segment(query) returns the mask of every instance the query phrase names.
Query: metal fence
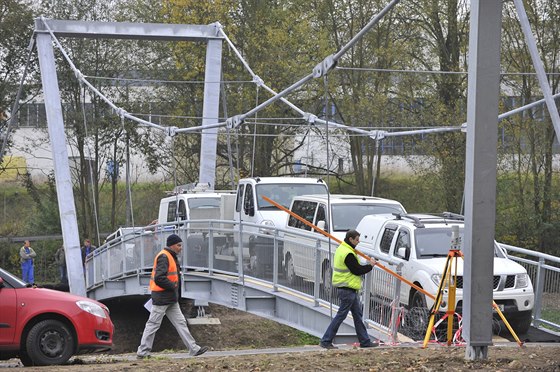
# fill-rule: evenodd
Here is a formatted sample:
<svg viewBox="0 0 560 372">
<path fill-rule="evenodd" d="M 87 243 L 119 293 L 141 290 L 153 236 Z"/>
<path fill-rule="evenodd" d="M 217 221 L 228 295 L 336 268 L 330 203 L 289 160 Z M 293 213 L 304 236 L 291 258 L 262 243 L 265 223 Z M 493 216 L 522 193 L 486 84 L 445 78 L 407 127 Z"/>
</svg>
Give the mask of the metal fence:
<svg viewBox="0 0 560 372">
<path fill-rule="evenodd" d="M 182 270 L 204 270 L 212 274 L 225 274 L 237 276 L 242 284 L 248 276 L 270 283 L 276 291 L 280 287 L 295 291 L 313 301 L 316 306 L 330 307 L 334 313 L 338 304 L 338 296 L 331 284 L 332 273 L 331 268 L 332 258 L 338 244 L 318 234 L 312 238 L 304 233 L 291 232 L 290 239 L 285 238 L 283 229 L 262 229 L 262 225 L 248 224 L 235 224 L 230 221 L 207 220 L 194 222 L 184 221 L 181 226 L 170 224 L 151 226 L 114 239 L 101 246 L 86 259 L 86 287 L 90 290 L 102 285 L 106 281 L 117 280 L 123 277 L 148 273 L 152 270 L 155 254 L 164 247 L 167 237 L 174 232 L 182 238 L 184 246 L 181 259 Z M 364 305 L 364 319 L 368 325 L 396 340 L 398 327 L 399 295 L 396 279 L 378 268 L 365 276 L 362 297 Z M 388 282 L 391 288 L 396 288 L 388 296 L 386 292 Z"/>
<path fill-rule="evenodd" d="M 107 281 L 151 272 L 155 254 L 163 248 L 169 235 L 175 233 L 182 237 L 184 244 L 181 260 L 182 270 L 208 271 L 209 275 L 222 274 L 237 276 L 240 283 L 244 283 L 247 278 L 258 279 L 271 284 L 274 291 L 284 288 L 297 292 L 312 301 L 317 306 L 329 307 L 335 313 L 339 298 L 331 284 L 332 273 L 331 269 L 332 259 L 338 243 L 323 237 L 319 234 L 299 233 L 291 231 L 288 235 L 283 229 L 264 228 L 260 225 L 214 220 L 199 220 L 195 222 L 182 221 L 180 226 L 173 224 L 164 224 L 136 230 L 132 233 L 118 237 L 100 247 L 86 259 L 86 284 L 89 291 Z M 378 268 L 365 275 L 362 296 L 364 319 L 369 326 L 386 335 L 385 339 L 397 341 L 398 328 L 415 339 L 426 331 L 426 309 L 417 314 L 411 309 L 405 310 L 401 305 L 400 296 L 402 284 L 397 278 Z M 522 264 L 527 270 L 535 288 L 535 305 L 533 313 L 533 325 L 559 331 L 558 319 L 560 310 L 560 258 L 502 244 L 503 248 L 509 253 L 510 258 Z M 380 262 L 394 268 L 399 269 L 395 262 Z"/>
<path fill-rule="evenodd" d="M 535 305 L 533 311 L 533 326 L 539 328 L 546 328 L 560 333 L 560 258 L 539 252 L 504 244 L 499 244 L 506 250 L 508 257 L 525 267 L 533 284 L 535 295 Z"/>
</svg>

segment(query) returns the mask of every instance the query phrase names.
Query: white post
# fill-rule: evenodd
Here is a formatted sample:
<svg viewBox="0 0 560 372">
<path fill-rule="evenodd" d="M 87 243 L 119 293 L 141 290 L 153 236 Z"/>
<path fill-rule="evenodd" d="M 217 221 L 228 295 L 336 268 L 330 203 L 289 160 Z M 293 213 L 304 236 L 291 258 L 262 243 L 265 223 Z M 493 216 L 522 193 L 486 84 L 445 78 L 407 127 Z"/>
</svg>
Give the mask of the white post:
<svg viewBox="0 0 560 372">
<path fill-rule="evenodd" d="M 60 96 L 51 37 L 49 34 L 38 33 L 37 38 L 37 47 L 45 102 L 46 114 L 53 158 L 58 203 L 67 267 L 70 291 L 76 295 L 86 296 L 85 282 L 81 255 L 79 235 L 72 183 L 69 166 L 66 139 L 63 120 Z"/>
</svg>

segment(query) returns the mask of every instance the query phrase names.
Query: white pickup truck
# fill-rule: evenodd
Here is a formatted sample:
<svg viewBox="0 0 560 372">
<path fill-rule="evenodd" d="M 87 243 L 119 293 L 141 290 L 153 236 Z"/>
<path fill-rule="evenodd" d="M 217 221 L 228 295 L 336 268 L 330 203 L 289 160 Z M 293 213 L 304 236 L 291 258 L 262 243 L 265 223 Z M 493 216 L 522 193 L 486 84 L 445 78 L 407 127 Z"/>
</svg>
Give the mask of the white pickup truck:
<svg viewBox="0 0 560 372">
<path fill-rule="evenodd" d="M 344 240 L 347 230 L 354 229 L 364 216 L 373 214 L 406 213 L 405 209 L 398 201 L 376 197 L 338 194 L 329 195 L 307 195 L 295 197 L 291 203 L 290 210 L 304 219 L 329 233 L 340 241 Z M 312 282 L 315 278 L 315 247 L 319 238 L 323 235 L 292 216 L 286 215 L 283 256 L 285 273 L 289 284 L 293 285 L 299 278 Z M 328 255 L 329 250 L 327 241 L 320 239 L 321 249 L 321 282 L 327 291 L 330 287 L 332 271 L 330 259 Z"/>
<path fill-rule="evenodd" d="M 462 216 L 449 213 L 438 215 L 412 214 L 408 215 L 373 215 L 364 217 L 356 228 L 361 234 L 361 242 L 356 249 L 364 251 L 373 251 L 377 258 L 390 258 L 402 265 L 402 276 L 436 296 L 452 241 L 452 226 L 459 226 L 460 241 L 462 241 L 464 221 Z M 534 294 L 532 284 L 525 268 L 507 257 L 504 251 L 495 242 L 494 254 L 493 298 L 517 333 L 526 333 L 531 323 L 531 315 L 534 304 Z M 409 308 L 418 307 L 430 307 L 434 304 L 432 300 L 403 282 L 401 286 L 400 301 Z M 458 259 L 457 264 L 456 312 L 460 313 L 462 309 L 463 259 Z M 447 311 L 447 296 L 444 292 L 441 311 Z M 393 293 L 391 288 L 386 288 L 388 297 Z M 396 266 L 387 265 L 395 271 Z"/>
</svg>

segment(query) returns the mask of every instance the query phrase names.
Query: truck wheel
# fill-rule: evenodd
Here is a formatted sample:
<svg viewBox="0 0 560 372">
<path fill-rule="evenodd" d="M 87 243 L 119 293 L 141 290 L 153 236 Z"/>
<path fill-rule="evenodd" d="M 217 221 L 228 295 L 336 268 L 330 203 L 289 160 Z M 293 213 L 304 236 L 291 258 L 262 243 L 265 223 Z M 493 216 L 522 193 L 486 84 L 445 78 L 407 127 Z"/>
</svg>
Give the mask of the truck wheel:
<svg viewBox="0 0 560 372">
<path fill-rule="evenodd" d="M 514 317 L 513 316 L 511 320 L 508 320 L 510 324 L 516 333 L 522 334 L 526 334 L 528 331 L 531 325 L 532 320 L 531 311 L 525 311 L 520 314 L 520 316 Z"/>
<path fill-rule="evenodd" d="M 421 293 L 415 290 L 409 303 L 409 309 L 405 321 L 405 329 L 408 336 L 414 339 L 422 339 L 426 332 L 428 326 L 430 313 L 426 302 L 425 296 Z"/>
<path fill-rule="evenodd" d="M 32 364 L 38 366 L 45 365 L 64 364 L 74 353 L 74 337 L 67 325 L 60 321 L 52 319 L 47 319 L 35 324 L 31 329 L 26 338 L 26 352 Z"/>
<path fill-rule="evenodd" d="M 415 291 L 412 297 L 412 302 L 411 300 L 410 307 L 413 308 L 415 307 L 420 308 L 427 308 L 427 305 L 425 297 L 421 292 Z"/>
</svg>

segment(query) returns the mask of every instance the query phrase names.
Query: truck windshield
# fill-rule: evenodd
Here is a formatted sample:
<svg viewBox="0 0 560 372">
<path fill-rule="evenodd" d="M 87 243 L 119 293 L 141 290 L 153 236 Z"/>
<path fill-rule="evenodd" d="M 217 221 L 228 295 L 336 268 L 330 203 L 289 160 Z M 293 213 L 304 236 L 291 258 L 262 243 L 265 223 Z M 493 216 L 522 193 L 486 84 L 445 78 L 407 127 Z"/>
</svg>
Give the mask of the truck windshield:
<svg viewBox="0 0 560 372">
<path fill-rule="evenodd" d="M 333 225 L 333 231 L 347 231 L 351 229 L 355 229 L 364 216 L 368 215 L 377 214 L 406 213 L 399 205 L 389 204 L 358 204 L 331 204 Z"/>
<path fill-rule="evenodd" d="M 418 258 L 423 259 L 421 258 L 443 257 L 447 256 L 449 251 L 451 248 L 451 235 L 452 231 L 450 227 L 448 228 L 419 228 L 415 230 L 416 253 Z M 463 241 L 464 232 L 463 228 L 460 228 L 460 241 Z"/>
<path fill-rule="evenodd" d="M 190 198 L 188 199 L 188 203 L 189 209 L 202 208 L 219 208 L 220 206 L 220 198 L 218 197 L 207 197 L 203 198 Z"/>
<path fill-rule="evenodd" d="M 449 251 L 451 248 L 451 227 L 447 228 L 419 228 L 415 230 L 416 253 L 418 258 L 425 258 L 442 257 L 447 256 Z M 494 247 L 494 257 L 506 257 L 495 242 Z M 462 227 L 460 229 L 460 242 L 459 249 L 463 250 L 464 231 Z"/>
<path fill-rule="evenodd" d="M 294 197 L 303 195 L 318 194 L 322 195 L 327 193 L 327 189 L 324 183 L 310 184 L 277 184 L 258 184 L 256 187 L 256 192 L 258 207 L 259 210 L 266 209 L 273 209 L 277 210 L 278 208 L 264 200 L 261 196 L 266 196 L 286 208 L 290 207 L 291 202 Z"/>
</svg>

